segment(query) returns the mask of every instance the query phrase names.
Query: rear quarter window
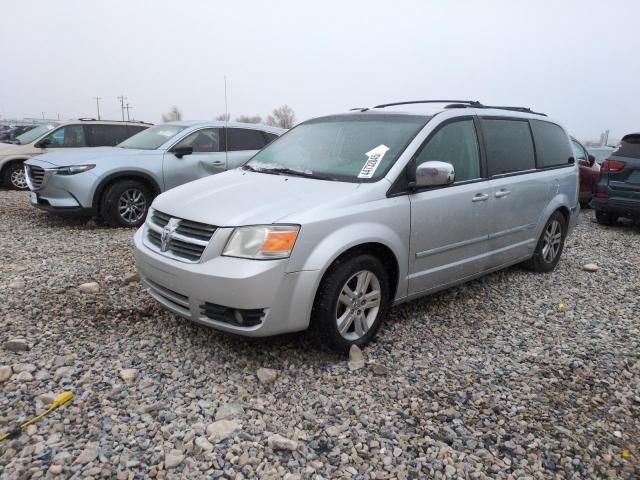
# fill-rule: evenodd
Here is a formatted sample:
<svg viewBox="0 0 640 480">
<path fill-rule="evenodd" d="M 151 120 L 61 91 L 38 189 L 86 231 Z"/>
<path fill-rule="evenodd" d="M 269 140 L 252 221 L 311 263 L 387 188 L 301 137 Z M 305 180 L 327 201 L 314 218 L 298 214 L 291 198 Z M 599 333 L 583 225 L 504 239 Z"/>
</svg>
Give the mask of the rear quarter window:
<svg viewBox="0 0 640 480">
<path fill-rule="evenodd" d="M 535 169 L 535 159 L 533 142 L 528 122 L 524 120 L 483 118 L 482 123 L 482 129 L 485 139 L 488 170 L 489 176 L 520 172 Z"/>
<path fill-rule="evenodd" d="M 620 144 L 617 149 L 613 151 L 612 155 L 619 156 L 640 159 L 640 134 L 636 135 L 628 135 L 623 138 Z"/>
<path fill-rule="evenodd" d="M 538 168 L 542 168 L 568 165 L 570 157 L 574 156 L 569 139 L 565 131 L 559 126 L 549 122 L 537 120 L 530 120 L 531 128 L 533 133 L 536 151 Z M 584 151 L 581 155 L 584 157 Z M 580 159 L 576 157 L 576 161 Z"/>
</svg>

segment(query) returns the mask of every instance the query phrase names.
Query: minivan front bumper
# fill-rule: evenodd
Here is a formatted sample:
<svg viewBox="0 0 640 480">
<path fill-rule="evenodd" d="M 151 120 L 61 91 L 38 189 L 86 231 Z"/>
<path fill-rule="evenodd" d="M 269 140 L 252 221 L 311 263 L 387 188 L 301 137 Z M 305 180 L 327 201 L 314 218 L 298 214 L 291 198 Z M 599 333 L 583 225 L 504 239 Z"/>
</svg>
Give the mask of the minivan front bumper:
<svg viewBox="0 0 640 480">
<path fill-rule="evenodd" d="M 144 243 L 147 227 L 143 225 L 134 236 L 134 256 L 141 279 L 153 298 L 170 311 L 190 320 L 219 330 L 252 337 L 268 336 L 303 330 L 308 327 L 315 290 L 320 272 L 312 271 L 285 272 L 288 260 L 271 260 L 265 261 L 228 257 L 218 255 L 198 263 L 187 263 L 167 257 L 148 248 Z"/>
</svg>

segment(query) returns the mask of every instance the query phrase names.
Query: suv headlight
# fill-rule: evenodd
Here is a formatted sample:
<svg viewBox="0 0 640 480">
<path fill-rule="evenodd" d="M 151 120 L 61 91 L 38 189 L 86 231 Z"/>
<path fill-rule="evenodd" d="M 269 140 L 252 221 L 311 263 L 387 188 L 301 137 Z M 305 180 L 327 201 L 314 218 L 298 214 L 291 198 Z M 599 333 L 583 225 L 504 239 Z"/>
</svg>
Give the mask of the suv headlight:
<svg viewBox="0 0 640 480">
<path fill-rule="evenodd" d="M 289 257 L 293 248 L 301 226 L 291 225 L 261 225 L 235 228 L 224 249 L 222 255 L 226 256 L 235 257 L 267 260 L 270 259 L 280 259 Z"/>
<path fill-rule="evenodd" d="M 60 167 L 52 170 L 55 175 L 73 175 L 85 172 L 92 169 L 97 165 L 94 164 L 90 164 L 86 165 L 76 165 Z"/>
</svg>

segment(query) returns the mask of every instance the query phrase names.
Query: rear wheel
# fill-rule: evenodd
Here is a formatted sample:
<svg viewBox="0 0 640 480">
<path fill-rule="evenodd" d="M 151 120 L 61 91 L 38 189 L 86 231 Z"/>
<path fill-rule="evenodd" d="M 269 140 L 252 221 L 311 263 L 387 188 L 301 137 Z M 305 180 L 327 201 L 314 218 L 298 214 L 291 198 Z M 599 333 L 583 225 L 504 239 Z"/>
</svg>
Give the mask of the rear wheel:
<svg viewBox="0 0 640 480">
<path fill-rule="evenodd" d="M 381 261 L 370 254 L 359 254 L 352 257 L 338 260 L 326 273 L 317 292 L 311 316 L 315 335 L 322 343 L 339 352 L 345 352 L 353 345 L 364 346 L 372 340 L 389 308 L 390 302 L 390 288 L 388 275 Z"/>
<path fill-rule="evenodd" d="M 28 190 L 28 186 L 26 180 L 26 175 L 24 170 L 24 166 L 22 162 L 14 162 L 5 168 L 3 181 L 5 185 L 15 190 Z"/>
<path fill-rule="evenodd" d="M 149 189 L 143 184 L 135 180 L 124 180 L 113 184 L 107 188 L 104 194 L 101 209 L 101 214 L 107 224 L 117 227 L 138 227 L 144 222 L 152 197 Z"/>
<path fill-rule="evenodd" d="M 610 212 L 605 212 L 600 210 L 596 210 L 595 214 L 597 223 L 603 225 L 608 226 L 612 226 L 616 225 L 618 217 Z"/>
<path fill-rule="evenodd" d="M 532 258 L 523 264 L 528 268 L 537 272 L 550 272 L 555 268 L 559 260 L 563 250 L 566 233 L 566 221 L 564 216 L 561 212 L 557 211 L 549 218 L 544 228 L 537 244 Z"/>
</svg>

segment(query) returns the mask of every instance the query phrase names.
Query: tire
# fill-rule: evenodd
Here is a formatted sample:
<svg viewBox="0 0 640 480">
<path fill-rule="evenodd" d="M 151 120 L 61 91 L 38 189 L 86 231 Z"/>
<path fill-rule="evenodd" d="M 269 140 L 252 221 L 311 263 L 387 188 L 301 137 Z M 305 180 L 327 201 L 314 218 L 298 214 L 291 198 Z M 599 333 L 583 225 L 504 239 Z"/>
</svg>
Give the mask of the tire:
<svg viewBox="0 0 640 480">
<path fill-rule="evenodd" d="M 138 227 L 144 223 L 148 209 L 152 200 L 152 196 L 149 188 L 141 182 L 134 180 L 121 180 L 107 187 L 102 199 L 100 213 L 106 224 L 116 227 Z"/>
<path fill-rule="evenodd" d="M 601 210 L 596 210 L 595 213 L 597 223 L 602 225 L 609 226 L 613 226 L 617 224 L 618 217 L 616 215 L 609 212 L 605 212 Z"/>
<path fill-rule="evenodd" d="M 352 345 L 365 346 L 374 338 L 390 306 L 390 291 L 389 276 L 382 262 L 375 256 L 363 253 L 358 254 L 337 260 L 324 275 L 317 292 L 311 314 L 311 324 L 315 338 L 322 344 L 340 353 L 347 352 Z M 341 318 L 346 327 L 341 334 L 338 326 Z M 370 297 L 370 307 L 365 307 L 366 297 Z"/>
<path fill-rule="evenodd" d="M 524 263 L 525 267 L 533 271 L 544 273 L 554 270 L 559 260 L 563 250 L 566 233 L 566 220 L 562 212 L 556 211 L 551 216 L 545 225 L 534 251 L 533 257 Z"/>
<path fill-rule="evenodd" d="M 14 190 L 28 190 L 28 186 L 26 182 L 26 175 L 24 171 L 24 165 L 22 161 L 18 162 L 14 162 L 10 164 L 4 169 L 3 176 L 3 183 L 8 187 Z"/>
</svg>

